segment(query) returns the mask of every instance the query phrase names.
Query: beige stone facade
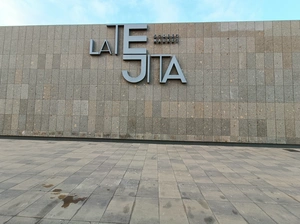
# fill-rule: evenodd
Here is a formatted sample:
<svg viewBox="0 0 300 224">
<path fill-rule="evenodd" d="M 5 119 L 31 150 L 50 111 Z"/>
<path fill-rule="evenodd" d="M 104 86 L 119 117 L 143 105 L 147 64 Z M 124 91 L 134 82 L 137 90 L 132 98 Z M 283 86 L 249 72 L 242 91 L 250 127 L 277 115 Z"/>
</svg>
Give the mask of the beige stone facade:
<svg viewBox="0 0 300 224">
<path fill-rule="evenodd" d="M 147 43 L 130 44 L 132 48 L 146 48 L 149 55 L 158 54 L 168 54 L 175 55 L 181 67 L 187 83 L 183 84 L 178 80 L 168 80 L 166 84 L 159 84 L 159 58 L 151 58 L 151 76 L 150 83 L 144 80 L 136 84 L 129 83 L 122 76 L 122 70 L 128 70 L 132 75 L 140 73 L 140 61 L 123 61 L 123 27 L 119 27 L 119 53 L 115 56 L 115 28 L 102 25 L 0 27 L 0 135 L 46 136 L 103 138 L 224 142 L 277 143 L 300 144 L 300 32 L 299 21 L 260 22 L 189 23 L 171 24 L 148 24 L 147 30 L 135 30 L 132 35 L 144 35 L 148 37 Z M 103 52 L 100 56 L 90 56 L 90 39 L 94 40 L 98 50 L 106 39 L 111 47 L 112 55 Z M 154 44 L 153 37 L 161 34 L 179 34 L 179 43 L 169 44 Z M 169 58 L 163 60 L 163 72 L 167 70 Z"/>
</svg>

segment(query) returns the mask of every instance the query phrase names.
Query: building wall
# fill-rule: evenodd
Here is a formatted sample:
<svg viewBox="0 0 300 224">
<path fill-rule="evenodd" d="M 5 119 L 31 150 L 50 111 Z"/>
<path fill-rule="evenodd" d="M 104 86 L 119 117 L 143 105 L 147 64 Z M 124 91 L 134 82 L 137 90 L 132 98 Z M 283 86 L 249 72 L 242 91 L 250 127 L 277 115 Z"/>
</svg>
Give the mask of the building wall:
<svg viewBox="0 0 300 224">
<path fill-rule="evenodd" d="M 102 25 L 0 27 L 0 135 L 50 136 L 133 139 L 177 140 L 192 141 L 274 143 L 291 143 L 300 144 L 300 36 L 299 21 L 253 22 L 166 24 L 148 24 L 148 30 L 133 31 L 133 35 L 147 35 L 148 43 L 137 43 L 130 46 L 147 48 L 149 54 L 171 54 L 177 57 L 188 84 L 183 84 L 178 80 L 170 80 L 165 84 L 159 84 L 159 58 L 151 58 L 151 80 L 149 84 L 145 80 L 136 84 L 129 83 L 122 77 L 121 70 L 128 70 L 132 75 L 140 73 L 140 63 L 136 61 L 123 61 L 123 28 L 119 29 L 119 56 L 103 53 L 99 56 L 89 55 L 90 39 L 94 39 L 98 50 L 106 38 L 114 53 L 115 28 Z M 153 44 L 154 34 L 179 34 L 179 44 Z M 164 72 L 170 60 L 166 58 L 163 64 Z"/>
</svg>

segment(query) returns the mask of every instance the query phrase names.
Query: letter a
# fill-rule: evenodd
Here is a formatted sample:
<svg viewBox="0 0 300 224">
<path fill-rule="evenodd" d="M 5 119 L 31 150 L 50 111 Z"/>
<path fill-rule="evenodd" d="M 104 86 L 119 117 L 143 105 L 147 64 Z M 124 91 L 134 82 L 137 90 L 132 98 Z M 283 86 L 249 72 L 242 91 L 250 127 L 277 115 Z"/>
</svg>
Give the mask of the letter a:
<svg viewBox="0 0 300 224">
<path fill-rule="evenodd" d="M 186 83 L 186 80 L 183 73 L 181 68 L 175 56 L 173 56 L 170 62 L 166 72 L 164 76 L 162 81 L 159 83 L 166 83 L 168 79 L 180 79 L 182 83 Z M 170 74 L 173 67 L 174 65 L 176 70 L 178 74 Z"/>
<path fill-rule="evenodd" d="M 103 53 L 108 53 L 112 54 L 112 52 L 111 52 L 109 44 L 107 40 L 105 40 L 102 45 L 101 49 L 100 50 L 100 54 Z"/>
</svg>

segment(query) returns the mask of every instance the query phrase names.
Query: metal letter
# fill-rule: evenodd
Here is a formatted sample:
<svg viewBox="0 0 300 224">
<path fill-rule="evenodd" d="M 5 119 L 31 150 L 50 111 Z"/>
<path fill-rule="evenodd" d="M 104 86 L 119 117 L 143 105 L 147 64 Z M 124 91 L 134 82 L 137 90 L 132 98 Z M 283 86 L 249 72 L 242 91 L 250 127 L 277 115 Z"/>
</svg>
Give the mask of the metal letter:
<svg viewBox="0 0 300 224">
<path fill-rule="evenodd" d="M 180 79 L 182 83 L 186 83 L 186 80 L 184 76 L 181 68 L 175 56 L 173 56 L 165 74 L 162 81 L 160 82 L 162 83 L 166 83 L 168 79 Z M 175 74 L 170 74 L 173 67 L 174 65 L 178 73 L 177 75 Z"/>
<path fill-rule="evenodd" d="M 118 55 L 119 38 L 119 27 L 124 25 L 120 25 L 116 24 L 117 25 L 107 25 L 107 27 L 115 27 L 115 55 Z"/>
<path fill-rule="evenodd" d="M 92 39 L 90 39 L 90 53 L 89 51 L 90 55 L 94 56 L 92 55 L 100 55 L 100 52 L 96 52 L 92 51 L 94 50 L 94 40 Z"/>
<path fill-rule="evenodd" d="M 151 59 L 151 55 L 148 55 L 148 60 L 147 75 L 147 83 L 150 83 L 150 72 L 151 64 L 150 63 Z"/>
<path fill-rule="evenodd" d="M 107 40 L 106 39 L 103 43 L 99 53 L 100 55 L 103 51 L 103 53 L 108 53 L 112 54 L 110 48 L 109 44 Z M 105 49 L 105 45 L 107 48 L 108 49 Z"/>
<path fill-rule="evenodd" d="M 155 54 L 151 55 L 151 57 L 156 58 L 158 57 L 159 59 L 159 80 L 160 84 L 162 82 L 162 78 L 163 74 L 162 75 L 163 70 L 162 72 L 163 66 L 163 58 L 166 57 L 172 57 L 172 55 L 170 54 Z M 147 66 L 149 66 L 148 69 L 149 72 L 147 73 L 150 73 L 150 65 Z"/>
<path fill-rule="evenodd" d="M 120 26 L 116 25 L 115 32 L 115 55 L 118 55 L 118 41 L 119 40 L 118 27 Z"/>
<path fill-rule="evenodd" d="M 139 42 L 147 42 L 147 36 L 130 36 L 130 30 L 140 30 L 147 29 L 147 24 L 126 24 L 128 25 L 124 25 L 124 38 L 123 54 L 132 54 L 130 55 L 137 54 L 145 54 L 147 53 L 147 49 L 145 48 L 130 48 L 130 43 Z"/>
<path fill-rule="evenodd" d="M 127 70 L 122 70 L 122 74 L 125 80 L 131 83 L 137 83 L 141 81 L 145 78 L 146 75 L 147 55 L 123 55 L 123 60 L 141 60 L 141 71 L 139 76 L 135 77 L 131 77 L 128 72 Z"/>
</svg>

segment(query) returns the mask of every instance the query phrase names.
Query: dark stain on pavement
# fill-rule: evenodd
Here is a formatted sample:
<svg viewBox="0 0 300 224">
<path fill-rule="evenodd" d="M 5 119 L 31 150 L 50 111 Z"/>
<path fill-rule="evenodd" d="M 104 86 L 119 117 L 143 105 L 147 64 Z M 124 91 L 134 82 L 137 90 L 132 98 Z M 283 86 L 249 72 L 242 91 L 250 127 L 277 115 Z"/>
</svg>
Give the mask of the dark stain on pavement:
<svg viewBox="0 0 300 224">
<path fill-rule="evenodd" d="M 189 218 L 194 219 L 194 216 L 191 211 L 191 207 L 189 205 L 188 208 L 188 213 L 187 214 Z"/>
<path fill-rule="evenodd" d="M 215 219 L 211 216 L 204 218 L 205 223 L 208 224 L 213 224 L 215 221 Z"/>
<path fill-rule="evenodd" d="M 62 200 L 63 200 L 64 203 L 63 204 L 61 207 L 65 208 L 70 207 L 68 206 L 72 203 L 76 204 L 80 201 L 82 201 L 86 200 L 86 197 L 80 198 L 75 197 L 77 196 L 72 196 L 68 195 L 70 196 L 63 195 L 59 195 L 59 197 L 58 198 Z"/>
<path fill-rule="evenodd" d="M 43 184 L 43 187 L 48 188 L 50 188 L 54 186 L 53 184 Z"/>
<path fill-rule="evenodd" d="M 128 213 L 130 208 L 129 209 L 129 205 L 126 205 L 123 209 L 123 213 Z"/>
<path fill-rule="evenodd" d="M 52 194 L 56 195 L 61 194 L 59 193 L 63 190 L 59 189 L 54 189 L 52 192 Z"/>
<path fill-rule="evenodd" d="M 232 210 L 233 214 L 238 215 L 238 211 L 237 211 L 234 209 Z"/>
<path fill-rule="evenodd" d="M 219 197 L 222 199 L 227 199 L 222 195 Z"/>
</svg>

